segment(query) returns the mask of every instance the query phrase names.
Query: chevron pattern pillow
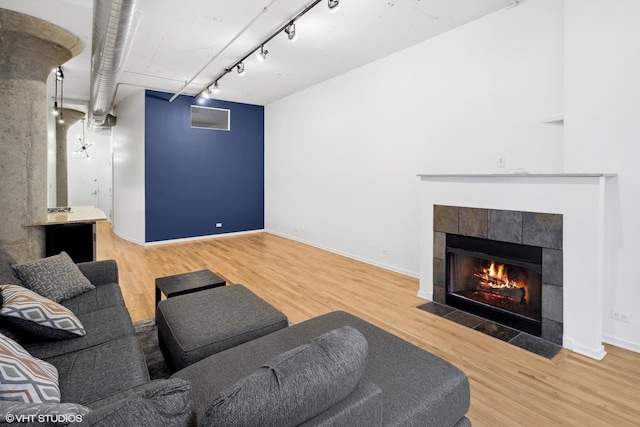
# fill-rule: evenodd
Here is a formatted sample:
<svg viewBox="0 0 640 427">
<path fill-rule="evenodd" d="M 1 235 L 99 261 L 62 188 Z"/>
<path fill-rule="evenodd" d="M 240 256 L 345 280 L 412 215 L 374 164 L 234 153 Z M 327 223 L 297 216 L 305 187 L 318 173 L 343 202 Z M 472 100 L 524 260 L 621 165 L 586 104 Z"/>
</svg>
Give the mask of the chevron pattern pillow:
<svg viewBox="0 0 640 427">
<path fill-rule="evenodd" d="M 66 252 L 61 252 L 60 254 L 21 264 L 12 265 L 12 267 L 25 286 L 37 293 L 56 302 L 60 302 L 90 290 L 95 289 L 95 287 L 83 274 Z"/>
<path fill-rule="evenodd" d="M 21 286 L 8 284 L 9 285 L 0 285 L 0 295 L 2 303 L 0 314 L 8 323 L 21 331 L 44 338 L 55 339 L 67 339 L 86 335 L 86 332 L 80 320 L 69 309 L 34 292 Z"/>
<path fill-rule="evenodd" d="M 0 334 L 0 400 L 6 400 L 33 403 L 60 403 L 60 392 L 58 384 L 58 371 L 53 365 L 32 356 L 16 342 Z"/>
</svg>

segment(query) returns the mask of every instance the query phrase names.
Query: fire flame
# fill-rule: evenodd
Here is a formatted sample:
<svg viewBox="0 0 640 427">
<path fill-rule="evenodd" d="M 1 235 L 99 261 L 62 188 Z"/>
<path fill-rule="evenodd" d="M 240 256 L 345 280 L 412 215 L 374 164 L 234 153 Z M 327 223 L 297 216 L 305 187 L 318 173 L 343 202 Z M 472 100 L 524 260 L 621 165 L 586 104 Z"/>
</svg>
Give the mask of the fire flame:
<svg viewBox="0 0 640 427">
<path fill-rule="evenodd" d="M 509 279 L 507 270 L 504 264 L 498 264 L 493 261 L 491 261 L 489 266 L 480 268 L 474 271 L 474 276 L 480 279 L 479 282 L 481 289 L 492 293 L 492 291 L 498 289 L 522 289 L 522 301 L 528 303 L 527 287 L 525 283 L 519 283 L 514 280 Z M 511 298 L 516 299 L 516 298 L 511 296 Z"/>
</svg>

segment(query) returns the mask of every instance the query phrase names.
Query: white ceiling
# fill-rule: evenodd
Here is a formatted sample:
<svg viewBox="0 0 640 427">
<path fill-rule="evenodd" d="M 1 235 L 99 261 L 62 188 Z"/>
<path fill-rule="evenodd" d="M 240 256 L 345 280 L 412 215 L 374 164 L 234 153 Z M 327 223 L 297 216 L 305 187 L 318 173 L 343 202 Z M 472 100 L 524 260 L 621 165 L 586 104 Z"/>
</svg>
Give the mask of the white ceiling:
<svg viewBox="0 0 640 427">
<path fill-rule="evenodd" d="M 239 102 L 263 105 L 378 59 L 483 16 L 515 4 L 514 0 L 341 0 L 339 12 L 330 13 L 325 0 L 296 22 L 297 40 L 291 43 L 282 33 L 265 46 L 270 51 L 265 62 L 259 62 L 253 55 L 245 61 L 246 73 L 241 77 L 234 71 L 220 80 L 220 91 L 215 98 Z M 175 93 L 215 57 L 214 61 L 184 90 L 184 94 L 195 95 L 212 82 L 215 77 L 245 55 L 309 4 L 312 0 L 138 0 L 137 27 L 123 71 L 118 79 L 116 102 L 136 91 L 145 88 Z M 83 52 L 63 65 L 65 98 L 71 101 L 89 101 L 93 0 L 0 0 L 0 7 L 14 10 L 47 20 L 78 35 L 86 45 Z M 258 20 L 221 54 L 222 49 L 258 15 Z"/>
</svg>

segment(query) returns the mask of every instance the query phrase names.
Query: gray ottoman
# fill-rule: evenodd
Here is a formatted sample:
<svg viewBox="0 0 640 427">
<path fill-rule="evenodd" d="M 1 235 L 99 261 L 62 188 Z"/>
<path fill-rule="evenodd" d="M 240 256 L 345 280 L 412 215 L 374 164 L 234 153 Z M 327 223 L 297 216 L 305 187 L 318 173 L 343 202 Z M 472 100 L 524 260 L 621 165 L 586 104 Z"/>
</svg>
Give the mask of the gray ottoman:
<svg viewBox="0 0 640 427">
<path fill-rule="evenodd" d="M 161 301 L 158 305 L 156 319 L 158 326 L 159 345 L 170 371 L 174 372 L 206 357 L 286 327 L 288 323 L 286 316 L 242 285 L 236 284 L 178 296 Z"/>
</svg>

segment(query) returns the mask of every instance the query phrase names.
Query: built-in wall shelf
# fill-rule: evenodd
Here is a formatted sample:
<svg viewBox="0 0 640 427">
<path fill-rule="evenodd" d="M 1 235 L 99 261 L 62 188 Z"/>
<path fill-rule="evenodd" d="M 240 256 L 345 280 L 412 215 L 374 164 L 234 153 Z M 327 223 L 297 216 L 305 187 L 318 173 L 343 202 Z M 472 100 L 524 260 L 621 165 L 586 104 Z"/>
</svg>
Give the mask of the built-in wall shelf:
<svg viewBox="0 0 640 427">
<path fill-rule="evenodd" d="M 554 115 L 546 116 L 541 118 L 541 122 L 543 123 L 552 124 L 563 124 L 564 122 L 564 114 L 556 114 Z"/>
</svg>

